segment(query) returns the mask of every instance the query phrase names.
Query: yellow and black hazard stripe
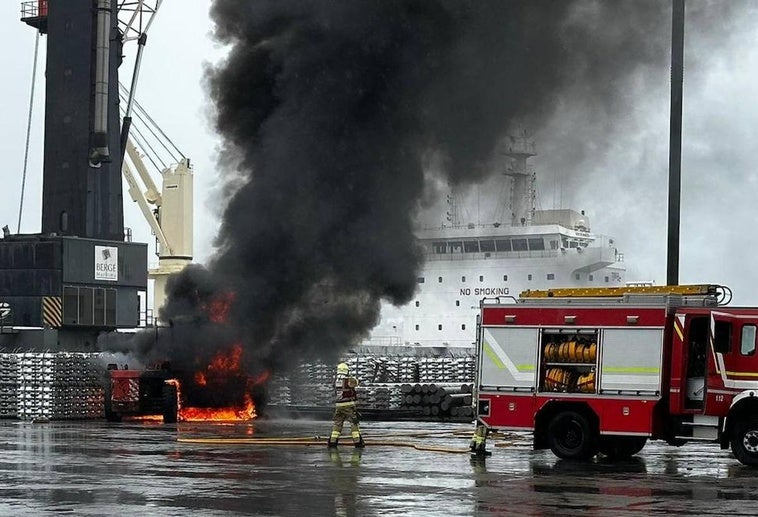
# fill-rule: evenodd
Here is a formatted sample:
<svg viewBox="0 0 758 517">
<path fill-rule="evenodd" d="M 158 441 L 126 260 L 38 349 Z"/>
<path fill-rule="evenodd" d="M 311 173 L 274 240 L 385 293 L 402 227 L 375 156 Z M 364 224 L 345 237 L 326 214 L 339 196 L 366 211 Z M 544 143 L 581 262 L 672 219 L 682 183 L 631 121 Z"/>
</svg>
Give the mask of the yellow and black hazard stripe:
<svg viewBox="0 0 758 517">
<path fill-rule="evenodd" d="M 61 297 L 53 296 L 45 296 L 42 300 L 42 325 L 47 327 L 56 328 L 62 327 L 62 302 Z"/>
</svg>

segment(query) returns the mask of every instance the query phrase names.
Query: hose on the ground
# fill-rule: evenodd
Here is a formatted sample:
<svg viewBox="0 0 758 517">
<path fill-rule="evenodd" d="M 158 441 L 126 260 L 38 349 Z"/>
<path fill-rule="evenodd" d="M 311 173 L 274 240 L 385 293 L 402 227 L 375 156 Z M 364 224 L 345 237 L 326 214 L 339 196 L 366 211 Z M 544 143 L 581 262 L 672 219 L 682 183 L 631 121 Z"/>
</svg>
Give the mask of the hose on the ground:
<svg viewBox="0 0 758 517">
<path fill-rule="evenodd" d="M 269 446 L 326 446 L 325 439 L 318 437 L 254 438 L 177 438 L 178 443 L 205 444 L 221 445 L 228 444 L 253 444 Z M 469 448 L 463 449 L 457 448 L 426 446 L 411 442 L 395 440 L 365 440 L 365 446 L 383 446 L 406 447 L 421 451 L 462 454 L 471 452 Z"/>
</svg>

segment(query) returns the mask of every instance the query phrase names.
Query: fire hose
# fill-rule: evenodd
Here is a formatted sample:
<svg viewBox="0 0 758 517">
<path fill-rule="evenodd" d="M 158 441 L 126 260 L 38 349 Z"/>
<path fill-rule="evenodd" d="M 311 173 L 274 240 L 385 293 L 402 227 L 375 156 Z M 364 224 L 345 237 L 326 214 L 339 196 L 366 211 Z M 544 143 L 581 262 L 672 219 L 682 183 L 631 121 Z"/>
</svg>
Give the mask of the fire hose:
<svg viewBox="0 0 758 517">
<path fill-rule="evenodd" d="M 226 438 L 218 437 L 178 437 L 176 442 L 191 444 L 222 445 L 253 445 L 276 446 L 324 446 L 326 443 L 325 439 L 319 436 L 307 437 L 272 437 L 252 438 L 242 437 L 238 438 L 230 437 Z M 410 441 L 381 439 L 382 438 L 392 438 L 394 435 L 378 435 L 373 438 L 365 441 L 366 446 L 378 446 L 407 447 L 420 451 L 459 454 L 466 454 L 471 452 L 469 448 L 463 448 L 441 447 L 421 445 Z M 410 435 L 416 437 L 423 437 L 433 435 L 439 436 L 439 433 L 429 432 L 424 432 Z M 495 445 L 501 447 L 511 445 L 507 443 Z"/>
</svg>

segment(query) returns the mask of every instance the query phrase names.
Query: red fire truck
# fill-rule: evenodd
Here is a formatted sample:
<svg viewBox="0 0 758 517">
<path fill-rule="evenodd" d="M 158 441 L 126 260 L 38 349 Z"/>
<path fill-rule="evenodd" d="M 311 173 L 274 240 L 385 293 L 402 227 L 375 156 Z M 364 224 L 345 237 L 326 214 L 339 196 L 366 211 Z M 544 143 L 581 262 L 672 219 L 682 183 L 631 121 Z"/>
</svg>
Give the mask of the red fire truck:
<svg viewBox="0 0 758 517">
<path fill-rule="evenodd" d="M 698 285 L 525 291 L 518 299 L 483 299 L 478 323 L 477 422 L 490 430 L 524 430 L 533 432 L 535 449 L 550 448 L 557 457 L 585 461 L 599 452 L 614 460 L 637 454 L 651 438 L 679 446 L 689 441 L 714 441 L 724 449 L 730 446 L 736 458 L 745 465 L 758 466 L 758 355 L 756 347 L 758 308 L 726 308 L 732 293 L 726 286 Z"/>
</svg>

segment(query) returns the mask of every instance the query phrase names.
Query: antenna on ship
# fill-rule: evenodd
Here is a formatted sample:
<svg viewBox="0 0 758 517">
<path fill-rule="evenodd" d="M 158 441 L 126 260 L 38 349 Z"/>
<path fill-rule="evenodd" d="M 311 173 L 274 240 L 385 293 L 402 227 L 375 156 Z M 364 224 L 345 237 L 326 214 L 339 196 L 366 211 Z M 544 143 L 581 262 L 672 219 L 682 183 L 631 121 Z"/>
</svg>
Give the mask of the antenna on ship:
<svg viewBox="0 0 758 517">
<path fill-rule="evenodd" d="M 536 176 L 534 170 L 526 163 L 529 158 L 536 155 L 534 143 L 526 130 L 522 129 L 504 139 L 503 154 L 511 158 L 512 162 L 505 170 L 504 175 L 512 178 L 513 186 L 510 199 L 512 212 L 511 226 L 527 226 L 531 224 L 535 210 L 535 184 Z"/>
</svg>

